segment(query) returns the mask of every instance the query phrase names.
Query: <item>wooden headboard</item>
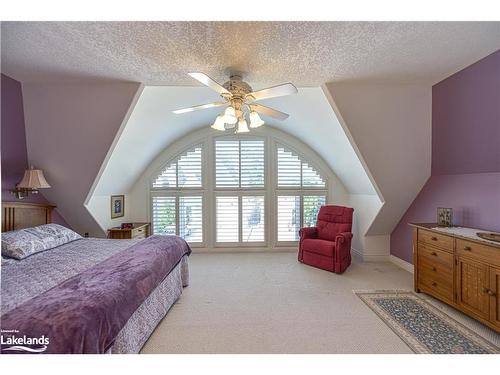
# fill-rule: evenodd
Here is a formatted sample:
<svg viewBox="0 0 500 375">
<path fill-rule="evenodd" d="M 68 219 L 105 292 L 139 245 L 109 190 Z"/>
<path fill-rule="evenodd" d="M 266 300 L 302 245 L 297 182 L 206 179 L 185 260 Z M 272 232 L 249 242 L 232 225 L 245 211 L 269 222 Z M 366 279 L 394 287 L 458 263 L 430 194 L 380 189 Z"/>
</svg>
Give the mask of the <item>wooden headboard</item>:
<svg viewBox="0 0 500 375">
<path fill-rule="evenodd" d="M 34 226 L 51 223 L 52 215 L 52 211 L 55 207 L 55 206 L 44 204 L 20 202 L 2 202 L 2 223 L 1 230 L 4 232 L 21 229 Z"/>
</svg>

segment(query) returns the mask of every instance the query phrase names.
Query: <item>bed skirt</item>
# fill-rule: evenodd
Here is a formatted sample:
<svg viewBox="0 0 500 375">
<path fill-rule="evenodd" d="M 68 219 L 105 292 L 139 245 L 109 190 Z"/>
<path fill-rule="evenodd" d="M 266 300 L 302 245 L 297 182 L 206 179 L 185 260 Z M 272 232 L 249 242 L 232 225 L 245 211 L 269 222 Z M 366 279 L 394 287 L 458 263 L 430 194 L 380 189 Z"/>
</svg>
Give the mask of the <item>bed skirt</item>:
<svg viewBox="0 0 500 375">
<path fill-rule="evenodd" d="M 148 297 L 133 314 L 122 329 L 118 334 L 112 346 L 107 352 L 110 354 L 130 354 L 139 353 L 142 348 L 154 330 L 180 296 L 184 287 L 188 286 L 189 282 L 188 256 L 184 256 L 179 263 L 162 282 L 153 291 Z"/>
</svg>

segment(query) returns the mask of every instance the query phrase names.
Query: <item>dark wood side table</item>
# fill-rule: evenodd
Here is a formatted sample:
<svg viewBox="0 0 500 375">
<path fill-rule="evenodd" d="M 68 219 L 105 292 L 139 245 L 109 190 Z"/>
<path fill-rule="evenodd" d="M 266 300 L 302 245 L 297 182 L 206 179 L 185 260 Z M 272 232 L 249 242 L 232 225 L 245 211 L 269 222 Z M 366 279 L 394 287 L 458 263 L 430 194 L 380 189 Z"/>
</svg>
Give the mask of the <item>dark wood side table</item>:
<svg viewBox="0 0 500 375">
<path fill-rule="evenodd" d="M 115 227 L 108 230 L 108 238 L 113 239 L 142 239 L 146 238 L 150 236 L 150 223 L 134 223 L 132 228 L 121 229 L 120 227 Z"/>
</svg>

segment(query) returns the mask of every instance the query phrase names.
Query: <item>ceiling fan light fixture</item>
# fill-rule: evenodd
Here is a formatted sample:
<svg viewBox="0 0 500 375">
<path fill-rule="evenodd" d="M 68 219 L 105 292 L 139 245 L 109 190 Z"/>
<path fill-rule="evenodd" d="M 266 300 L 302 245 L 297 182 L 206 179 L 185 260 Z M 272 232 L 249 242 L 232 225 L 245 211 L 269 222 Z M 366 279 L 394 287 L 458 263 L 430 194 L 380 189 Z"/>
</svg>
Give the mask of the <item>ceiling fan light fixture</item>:
<svg viewBox="0 0 500 375">
<path fill-rule="evenodd" d="M 246 120 L 244 118 L 240 118 L 240 119 L 238 122 L 238 126 L 236 132 L 237 133 L 246 133 L 250 131 L 248 128 Z"/>
<path fill-rule="evenodd" d="M 250 128 L 257 128 L 265 124 L 265 122 L 260 118 L 259 114 L 255 111 L 251 111 L 249 115 L 250 121 Z"/>
<path fill-rule="evenodd" d="M 285 96 L 298 93 L 297 88 L 291 83 L 286 83 L 263 89 L 254 92 L 252 88 L 240 75 L 234 74 L 229 77 L 229 80 L 222 85 L 217 82 L 205 74 L 200 72 L 192 72 L 188 75 L 218 93 L 223 100 L 211 103 L 173 110 L 173 113 L 178 114 L 184 113 L 217 107 L 228 107 L 215 120 L 211 127 L 216 130 L 222 131 L 230 129 L 236 129 L 236 133 L 246 133 L 250 131 L 250 128 L 258 128 L 266 123 L 259 117 L 261 115 L 282 121 L 287 119 L 290 115 L 254 102 L 266 99 Z"/>
<path fill-rule="evenodd" d="M 211 129 L 212 128 L 219 131 L 225 131 L 225 123 L 224 118 L 222 115 L 218 115 L 213 125 L 211 125 Z"/>
</svg>

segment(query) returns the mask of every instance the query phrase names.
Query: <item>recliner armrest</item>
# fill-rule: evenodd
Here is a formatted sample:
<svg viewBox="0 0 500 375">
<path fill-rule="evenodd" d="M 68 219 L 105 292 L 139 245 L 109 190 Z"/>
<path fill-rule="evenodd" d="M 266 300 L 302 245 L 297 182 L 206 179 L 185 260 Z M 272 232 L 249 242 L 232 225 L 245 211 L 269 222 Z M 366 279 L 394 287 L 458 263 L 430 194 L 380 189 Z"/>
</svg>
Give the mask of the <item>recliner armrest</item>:
<svg viewBox="0 0 500 375">
<path fill-rule="evenodd" d="M 337 242 L 341 244 L 345 242 L 344 241 L 352 239 L 353 235 L 351 232 L 341 232 L 343 233 L 338 233 L 335 238 L 335 242 Z"/>
<path fill-rule="evenodd" d="M 299 232 L 300 238 L 301 240 L 311 238 L 317 238 L 317 227 L 304 227 L 306 228 L 301 228 Z"/>
</svg>

